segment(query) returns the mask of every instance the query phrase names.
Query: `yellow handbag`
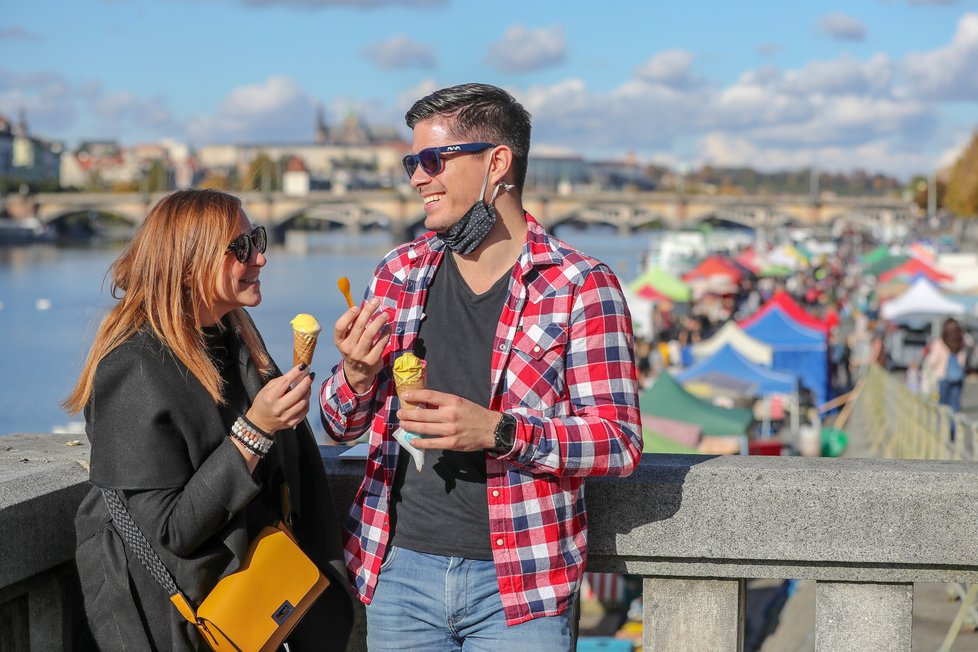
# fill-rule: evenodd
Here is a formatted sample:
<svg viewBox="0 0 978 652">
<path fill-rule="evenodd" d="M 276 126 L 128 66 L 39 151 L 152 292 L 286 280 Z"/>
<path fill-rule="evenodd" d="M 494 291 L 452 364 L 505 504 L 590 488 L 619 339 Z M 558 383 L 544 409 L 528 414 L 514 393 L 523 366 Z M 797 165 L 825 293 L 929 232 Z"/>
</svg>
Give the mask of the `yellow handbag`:
<svg viewBox="0 0 978 652">
<path fill-rule="evenodd" d="M 284 522 L 263 529 L 250 546 L 240 568 L 219 581 L 195 611 L 157 555 L 135 524 L 118 495 L 112 491 L 103 489 L 102 494 L 117 529 L 147 569 L 166 590 L 179 613 L 196 627 L 208 645 L 216 651 L 270 652 L 278 648 L 309 608 L 330 583 L 299 547 Z"/>
</svg>

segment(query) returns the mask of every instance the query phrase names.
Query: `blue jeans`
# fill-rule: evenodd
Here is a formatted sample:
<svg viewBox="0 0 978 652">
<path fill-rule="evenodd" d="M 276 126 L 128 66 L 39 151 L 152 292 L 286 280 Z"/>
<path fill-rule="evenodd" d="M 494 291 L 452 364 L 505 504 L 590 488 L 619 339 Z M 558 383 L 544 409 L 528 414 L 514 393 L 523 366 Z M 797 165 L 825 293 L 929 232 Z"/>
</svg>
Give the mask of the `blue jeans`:
<svg viewBox="0 0 978 652">
<path fill-rule="evenodd" d="M 536 652 L 565 652 L 572 649 L 570 610 L 556 616 L 539 617 L 513 626 L 506 626 L 494 562 L 428 554 L 391 546 L 383 563 L 371 604 L 367 606 L 367 648 L 372 652 L 417 650 L 434 651 L 497 652 L 501 650 L 532 650 Z"/>
<path fill-rule="evenodd" d="M 939 403 L 950 407 L 952 411 L 959 412 L 961 408 L 961 398 L 963 386 L 963 381 L 949 381 L 943 380 L 939 382 Z"/>
</svg>

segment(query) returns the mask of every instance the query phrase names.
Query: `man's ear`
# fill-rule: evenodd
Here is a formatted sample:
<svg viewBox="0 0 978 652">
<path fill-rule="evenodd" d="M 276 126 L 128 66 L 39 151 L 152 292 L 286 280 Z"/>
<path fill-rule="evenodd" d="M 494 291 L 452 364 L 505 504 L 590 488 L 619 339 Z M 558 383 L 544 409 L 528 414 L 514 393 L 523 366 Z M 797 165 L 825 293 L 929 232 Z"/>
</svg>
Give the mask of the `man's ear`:
<svg viewBox="0 0 978 652">
<path fill-rule="evenodd" d="M 491 178 L 492 185 L 508 180 L 511 174 L 513 163 L 513 152 L 507 145 L 500 145 L 492 150 Z"/>
</svg>

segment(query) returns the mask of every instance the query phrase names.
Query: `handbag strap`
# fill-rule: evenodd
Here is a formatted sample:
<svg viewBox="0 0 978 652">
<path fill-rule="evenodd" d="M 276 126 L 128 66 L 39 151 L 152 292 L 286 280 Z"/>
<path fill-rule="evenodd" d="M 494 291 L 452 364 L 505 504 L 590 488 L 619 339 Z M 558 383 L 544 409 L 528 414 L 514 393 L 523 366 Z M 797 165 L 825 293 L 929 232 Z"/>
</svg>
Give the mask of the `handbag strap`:
<svg viewBox="0 0 978 652">
<path fill-rule="evenodd" d="M 169 596 L 180 593 L 174 579 L 157 554 L 133 520 L 118 494 L 114 491 L 102 488 L 101 493 L 109 513 L 117 529 L 124 540 L 135 553 L 137 557 L 150 574 L 155 578 Z"/>
</svg>

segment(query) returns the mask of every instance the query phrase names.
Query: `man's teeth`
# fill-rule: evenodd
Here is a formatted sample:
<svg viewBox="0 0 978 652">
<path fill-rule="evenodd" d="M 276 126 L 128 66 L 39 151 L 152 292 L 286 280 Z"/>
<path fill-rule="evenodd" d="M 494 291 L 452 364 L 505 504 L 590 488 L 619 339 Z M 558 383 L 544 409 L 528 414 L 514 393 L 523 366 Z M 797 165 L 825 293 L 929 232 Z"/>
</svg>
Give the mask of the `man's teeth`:
<svg viewBox="0 0 978 652">
<path fill-rule="evenodd" d="M 423 198 L 425 204 L 427 204 L 440 199 L 442 195 L 440 194 L 436 194 L 438 195 L 430 195 Z"/>
</svg>

